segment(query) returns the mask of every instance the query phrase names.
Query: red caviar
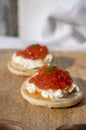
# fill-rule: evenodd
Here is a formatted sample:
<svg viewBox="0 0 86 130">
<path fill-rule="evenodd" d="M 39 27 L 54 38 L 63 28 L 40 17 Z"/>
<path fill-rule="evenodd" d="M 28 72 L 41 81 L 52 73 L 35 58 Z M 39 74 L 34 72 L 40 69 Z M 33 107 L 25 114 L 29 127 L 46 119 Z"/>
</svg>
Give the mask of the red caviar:
<svg viewBox="0 0 86 130">
<path fill-rule="evenodd" d="M 42 46 L 38 44 L 33 44 L 35 45 L 31 45 L 24 50 L 21 50 L 17 52 L 17 56 L 21 56 L 20 55 L 24 57 L 24 58 L 28 58 L 33 60 L 38 59 L 44 59 L 47 54 L 48 54 L 48 50 L 46 46 Z"/>
<path fill-rule="evenodd" d="M 29 83 L 33 83 L 38 87 L 41 89 L 46 90 L 51 89 L 55 90 L 59 89 L 63 89 L 62 90 L 72 85 L 72 80 L 68 71 L 60 70 L 55 67 L 49 67 L 43 66 L 39 71 L 37 75 L 33 77 L 29 80 Z"/>
</svg>

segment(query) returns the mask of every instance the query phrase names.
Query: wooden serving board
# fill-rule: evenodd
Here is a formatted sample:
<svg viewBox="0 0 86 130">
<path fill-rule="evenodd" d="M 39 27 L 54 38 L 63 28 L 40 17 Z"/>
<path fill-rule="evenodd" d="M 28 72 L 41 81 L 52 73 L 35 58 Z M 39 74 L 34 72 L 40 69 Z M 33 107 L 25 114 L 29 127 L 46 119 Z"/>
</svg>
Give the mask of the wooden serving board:
<svg viewBox="0 0 86 130">
<path fill-rule="evenodd" d="M 19 76 L 17 76 L 9 72 L 7 68 L 7 62 L 9 58 L 15 51 L 16 50 L 0 50 L 0 119 L 4 119 L 16 121 L 20 122 L 24 127 L 28 128 L 28 130 L 54 130 L 58 127 L 62 125 L 68 124 L 72 124 L 74 123 L 78 124 L 82 123 L 86 123 L 86 54 L 84 51 L 83 53 L 79 52 L 55 52 L 53 51 L 52 53 L 57 56 L 57 61 L 58 67 L 69 71 L 71 74 L 75 83 L 79 85 L 80 87 L 84 92 L 84 97 L 83 101 L 76 105 L 72 107 L 63 109 L 52 109 L 38 106 L 34 106 L 25 101 L 21 95 L 20 91 L 20 87 L 27 77 Z"/>
</svg>

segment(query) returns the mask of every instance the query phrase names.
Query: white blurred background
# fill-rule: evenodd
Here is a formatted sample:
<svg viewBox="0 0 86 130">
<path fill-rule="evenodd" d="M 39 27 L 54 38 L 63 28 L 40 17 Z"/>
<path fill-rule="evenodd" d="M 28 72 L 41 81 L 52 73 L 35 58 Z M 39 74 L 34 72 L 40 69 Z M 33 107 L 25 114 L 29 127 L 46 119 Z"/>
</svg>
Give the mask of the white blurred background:
<svg viewBox="0 0 86 130">
<path fill-rule="evenodd" d="M 86 0 L 0 0 L 0 47 L 5 48 L 21 48 L 33 43 L 38 42 L 39 42 L 46 45 L 51 49 L 56 50 L 78 51 L 86 51 Z"/>
</svg>

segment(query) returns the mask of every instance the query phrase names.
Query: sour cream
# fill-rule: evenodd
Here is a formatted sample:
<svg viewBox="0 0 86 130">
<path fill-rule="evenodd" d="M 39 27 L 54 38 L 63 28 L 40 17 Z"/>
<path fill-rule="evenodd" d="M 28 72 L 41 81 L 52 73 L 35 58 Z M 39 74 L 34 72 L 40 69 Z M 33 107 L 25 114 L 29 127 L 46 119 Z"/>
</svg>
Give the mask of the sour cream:
<svg viewBox="0 0 86 130">
<path fill-rule="evenodd" d="M 15 52 L 12 57 L 12 61 L 15 63 L 22 65 L 24 66 L 22 67 L 25 67 L 27 69 L 32 69 L 42 67 L 43 65 L 50 64 L 52 62 L 53 56 L 50 54 L 47 55 L 44 60 L 40 59 L 34 60 L 22 57 L 23 56 L 17 56 Z"/>
<path fill-rule="evenodd" d="M 37 91 L 41 93 L 41 96 L 45 98 L 49 98 L 53 100 L 60 99 L 58 98 L 63 98 L 66 94 L 71 93 L 75 90 L 78 91 L 79 91 L 79 90 L 78 86 L 74 84 L 70 87 L 68 87 L 72 90 L 71 91 L 70 93 L 69 89 L 65 90 L 64 91 L 60 89 L 56 90 L 48 89 L 50 90 L 43 90 L 37 87 L 34 83 L 29 83 L 27 80 L 26 85 L 26 90 L 32 94 L 33 94 Z"/>
<path fill-rule="evenodd" d="M 56 99 L 58 97 L 59 98 L 63 97 L 63 93 L 61 89 L 60 89 L 56 91 L 50 90 L 52 89 L 47 90 L 43 90 L 37 87 L 34 83 L 29 83 L 27 80 L 26 85 L 26 90 L 32 94 L 34 94 L 36 91 L 40 92 L 42 97 L 47 98 Z"/>
</svg>

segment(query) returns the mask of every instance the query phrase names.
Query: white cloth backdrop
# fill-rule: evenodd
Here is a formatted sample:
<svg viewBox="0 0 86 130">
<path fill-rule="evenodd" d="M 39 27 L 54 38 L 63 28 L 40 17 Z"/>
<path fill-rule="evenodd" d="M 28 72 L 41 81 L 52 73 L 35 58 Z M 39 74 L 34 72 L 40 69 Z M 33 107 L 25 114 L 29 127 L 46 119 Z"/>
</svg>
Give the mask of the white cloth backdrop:
<svg viewBox="0 0 86 130">
<path fill-rule="evenodd" d="M 24 11 L 22 7 L 21 10 L 18 11 L 21 12 L 19 16 L 24 15 L 23 20 L 28 24 L 24 24 L 22 23 L 21 26 L 19 24 L 19 29 L 22 25 L 23 24 L 23 33 L 23 34 L 27 35 L 28 39 L 27 40 L 19 39 L 21 38 L 7 37 L 0 37 L 0 48 L 22 48 L 27 46 L 33 43 L 33 41 L 36 42 L 40 42 L 48 46 L 50 48 L 48 49 L 59 50 L 63 50 L 82 51 L 86 51 L 86 0 L 54 0 L 54 4 L 50 6 L 48 10 L 47 11 L 48 3 L 46 6 L 46 12 L 43 7 L 42 13 L 42 16 L 40 12 L 39 19 L 36 18 L 37 13 L 36 11 L 41 12 L 40 8 L 39 11 L 31 7 L 30 8 L 29 12 Z M 30 36 L 28 31 L 30 26 L 31 30 L 31 32 L 36 36 L 31 40 L 30 38 L 29 40 Z M 33 17 L 33 22 L 29 24 L 29 23 L 26 18 L 30 16 L 31 19 L 32 17 Z M 31 14 L 30 10 L 33 9 L 33 15 L 31 18 L 30 12 Z M 45 4 L 50 2 L 48 0 L 44 0 Z M 34 3 L 35 1 L 35 4 L 37 0 L 33 1 L 30 0 L 30 3 L 32 2 Z M 27 6 L 23 7 L 27 10 L 28 8 L 28 4 Z M 34 33 L 34 30 L 40 33 L 37 33 L 39 34 Z M 37 26 L 37 30 L 33 29 L 35 28 L 35 26 Z M 39 2 L 38 1 L 37 7 L 39 6 Z M 43 2 L 43 0 L 40 0 L 40 2 Z M 34 12 L 34 11 L 36 12 L 34 17 Z M 23 0 L 20 0 L 20 2 L 22 1 L 23 3 Z M 41 6 L 43 5 L 44 7 L 44 4 L 41 4 Z M 33 28 L 33 23 L 35 23 Z M 22 21 L 22 19 L 18 20 L 21 21 Z M 52 1 L 53 4 L 53 0 L 49 0 Z M 38 20 L 38 22 L 36 21 L 34 20 Z M 28 2 L 29 2 L 29 1 L 25 0 Z M 45 12 L 43 12 L 44 9 Z M 38 26 L 39 23 L 39 28 Z M 34 4 L 33 6 L 35 6 Z M 21 11 L 22 9 L 22 13 Z M 24 14 L 25 12 L 25 16 Z M 35 18 L 37 19 L 34 19 Z M 23 39 L 23 36 L 22 37 Z"/>
<path fill-rule="evenodd" d="M 47 42 L 47 44 L 51 45 L 53 49 L 64 50 L 79 50 L 86 51 L 86 0 L 57 0 L 55 7 L 46 17 L 45 19 L 41 31 L 42 29 L 41 36 L 42 40 L 43 40 Z"/>
</svg>

